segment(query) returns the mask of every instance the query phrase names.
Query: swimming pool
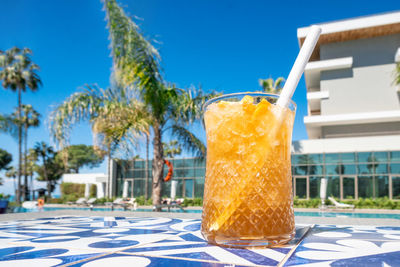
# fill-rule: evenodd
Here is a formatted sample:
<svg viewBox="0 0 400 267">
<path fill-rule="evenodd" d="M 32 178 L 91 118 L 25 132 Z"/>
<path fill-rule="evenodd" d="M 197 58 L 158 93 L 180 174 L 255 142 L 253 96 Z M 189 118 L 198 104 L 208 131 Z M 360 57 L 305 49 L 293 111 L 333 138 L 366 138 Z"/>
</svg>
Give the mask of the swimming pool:
<svg viewBox="0 0 400 267">
<path fill-rule="evenodd" d="M 392 214 L 370 213 L 365 213 L 343 212 L 310 212 L 298 211 L 300 212 L 295 211 L 295 216 L 318 217 L 326 217 L 359 218 L 384 219 L 396 219 L 400 220 L 400 214 Z M 90 210 L 90 207 L 45 207 L 41 210 L 46 211 L 71 210 Z M 179 213 L 185 212 L 186 213 L 200 213 L 203 211 L 200 209 L 191 209 L 186 208 L 184 211 L 177 209 L 171 209 L 170 212 Z M 20 207 L 15 207 L 13 213 L 38 212 L 38 209 L 33 210 L 27 209 Z M 111 208 L 103 208 L 95 207 L 92 211 L 111 211 Z M 140 208 L 132 212 L 151 212 L 151 209 L 146 209 Z M 115 211 L 123 211 L 123 208 L 114 208 Z M 164 207 L 163 212 L 168 212 Z"/>
</svg>

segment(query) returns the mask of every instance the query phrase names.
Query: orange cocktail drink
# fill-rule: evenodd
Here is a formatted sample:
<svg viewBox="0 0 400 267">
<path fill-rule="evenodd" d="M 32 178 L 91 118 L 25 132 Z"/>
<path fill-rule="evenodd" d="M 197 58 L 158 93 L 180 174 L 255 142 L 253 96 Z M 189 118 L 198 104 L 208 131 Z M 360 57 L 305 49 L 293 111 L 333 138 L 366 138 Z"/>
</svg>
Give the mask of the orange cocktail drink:
<svg viewBox="0 0 400 267">
<path fill-rule="evenodd" d="M 290 152 L 292 131 L 295 112 L 295 105 L 292 101 L 287 108 L 275 105 L 278 96 L 264 93 L 245 93 L 222 96 L 209 101 L 205 106 L 205 113 L 204 118 L 207 137 L 207 156 L 203 211 L 201 231 L 208 242 L 219 245 L 235 247 L 262 247 L 285 243 L 293 238 L 295 230 L 293 204 Z"/>
</svg>

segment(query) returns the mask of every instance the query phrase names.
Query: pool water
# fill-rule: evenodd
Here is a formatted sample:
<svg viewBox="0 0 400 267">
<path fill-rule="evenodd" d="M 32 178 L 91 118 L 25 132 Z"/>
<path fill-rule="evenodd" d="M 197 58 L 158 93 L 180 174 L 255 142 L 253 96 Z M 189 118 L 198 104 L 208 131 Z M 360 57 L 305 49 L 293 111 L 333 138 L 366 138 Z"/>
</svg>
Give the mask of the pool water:
<svg viewBox="0 0 400 267">
<path fill-rule="evenodd" d="M 354 218 L 363 218 L 386 219 L 396 219 L 400 220 L 400 214 L 391 214 L 369 213 L 362 213 L 340 212 L 305 212 L 295 212 L 295 216 L 318 217 L 331 217 Z M 45 211 L 68 210 L 90 210 L 90 207 L 45 207 L 41 210 Z M 200 209 L 186 209 L 183 211 L 179 209 L 175 209 L 171 208 L 169 212 L 183 213 L 181 212 L 190 213 L 200 213 L 203 211 Z M 38 209 L 28 209 L 20 207 L 15 207 L 13 213 L 38 212 Z M 111 211 L 111 208 L 93 208 L 93 211 Z M 140 208 L 133 212 L 151 212 L 151 209 L 140 209 Z M 123 208 L 114 208 L 115 211 L 123 211 Z M 164 207 L 163 211 L 167 211 Z"/>
</svg>

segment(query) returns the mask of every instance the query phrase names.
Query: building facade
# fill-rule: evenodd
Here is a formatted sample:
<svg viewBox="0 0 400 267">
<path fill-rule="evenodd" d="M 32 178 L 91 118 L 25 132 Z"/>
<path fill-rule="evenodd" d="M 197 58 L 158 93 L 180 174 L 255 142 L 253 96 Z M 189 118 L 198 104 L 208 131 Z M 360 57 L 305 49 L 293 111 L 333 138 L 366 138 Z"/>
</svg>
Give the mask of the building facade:
<svg viewBox="0 0 400 267">
<path fill-rule="evenodd" d="M 304 119 L 309 139 L 292 142 L 292 160 L 293 188 L 294 194 L 300 198 L 319 198 L 320 182 L 323 177 L 328 179 L 328 194 L 341 199 L 348 199 L 386 197 L 400 200 L 400 87 L 394 84 L 396 64 L 400 63 L 400 11 L 383 14 L 319 24 L 322 29 L 322 33 L 305 71 L 306 92 L 308 112 Z M 205 162 L 194 159 L 173 159 L 174 177 L 178 182 L 177 197 L 202 197 L 204 185 Z M 116 194 L 121 195 L 123 191 L 123 181 L 128 179 L 129 196 L 146 195 L 145 186 L 147 180 L 147 196 L 151 196 L 151 169 L 146 172 L 145 161 L 136 161 L 131 163 L 119 163 L 116 169 Z M 303 43 L 309 27 L 298 28 L 297 34 L 299 45 Z M 164 196 L 168 196 L 170 191 L 169 183 L 165 183 L 163 188 Z"/>
</svg>

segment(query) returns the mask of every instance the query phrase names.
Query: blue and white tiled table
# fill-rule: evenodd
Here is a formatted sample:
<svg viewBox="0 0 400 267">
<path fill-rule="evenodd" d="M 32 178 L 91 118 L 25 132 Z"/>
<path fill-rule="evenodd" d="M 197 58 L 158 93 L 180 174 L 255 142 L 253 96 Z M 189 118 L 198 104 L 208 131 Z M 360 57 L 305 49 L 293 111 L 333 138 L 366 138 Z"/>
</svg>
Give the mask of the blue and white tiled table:
<svg viewBox="0 0 400 267">
<path fill-rule="evenodd" d="M 195 219 L 147 218 L 123 217 L 84 217 L 64 216 L 62 217 L 4 222 L 0 222 L 0 266 L 105 266 L 109 267 L 118 266 L 280 266 L 395 266 L 400 266 L 400 227 L 347 226 L 321 225 L 298 225 L 296 238 L 288 245 L 271 249 L 231 249 L 208 245 L 199 233 L 200 221 Z"/>
</svg>

